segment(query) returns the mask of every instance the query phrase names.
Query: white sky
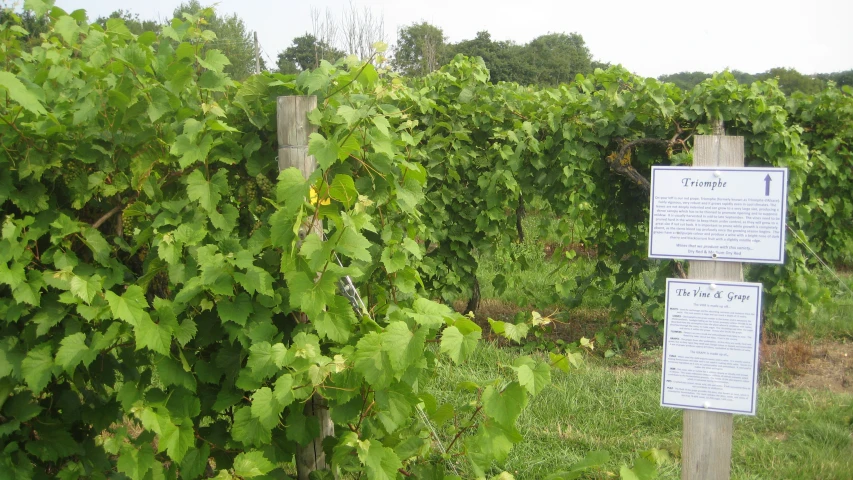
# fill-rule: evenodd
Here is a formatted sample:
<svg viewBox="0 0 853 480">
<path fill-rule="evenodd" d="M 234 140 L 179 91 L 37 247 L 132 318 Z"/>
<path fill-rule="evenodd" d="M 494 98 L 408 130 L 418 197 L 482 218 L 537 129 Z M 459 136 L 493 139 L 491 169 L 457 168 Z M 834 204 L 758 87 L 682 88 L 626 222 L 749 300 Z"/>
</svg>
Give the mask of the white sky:
<svg viewBox="0 0 853 480">
<path fill-rule="evenodd" d="M 595 59 L 622 65 L 638 74 L 650 76 L 687 71 L 718 71 L 728 68 L 758 74 L 774 67 L 794 68 L 805 74 L 830 72 L 853 69 L 853 0 L 724 0 L 700 2 L 687 0 L 611 0 L 606 2 L 526 0 L 351 0 L 359 10 L 366 7 L 384 18 L 387 43 L 393 46 L 398 28 L 424 20 L 442 28 L 450 43 L 473 38 L 477 31 L 488 30 L 494 40 L 511 40 L 522 44 L 550 31 L 581 34 Z M 338 19 L 350 0 L 221 0 L 217 4 L 218 12 L 239 14 L 250 30 L 257 30 L 268 66 L 274 64 L 277 53 L 288 47 L 293 38 L 311 31 L 311 7 L 325 13 L 327 7 Z M 142 19 L 169 17 L 181 0 L 57 0 L 56 5 L 68 11 L 84 8 L 92 19 L 121 8 L 139 14 Z"/>
</svg>

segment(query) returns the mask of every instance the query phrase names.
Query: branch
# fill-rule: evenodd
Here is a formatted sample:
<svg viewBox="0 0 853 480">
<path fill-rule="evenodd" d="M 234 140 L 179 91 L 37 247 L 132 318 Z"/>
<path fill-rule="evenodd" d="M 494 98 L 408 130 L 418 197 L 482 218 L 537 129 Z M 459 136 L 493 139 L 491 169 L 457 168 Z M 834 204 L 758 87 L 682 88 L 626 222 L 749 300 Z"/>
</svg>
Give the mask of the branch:
<svg viewBox="0 0 853 480">
<path fill-rule="evenodd" d="M 673 260 L 673 267 L 675 271 L 681 279 L 686 279 L 687 275 L 684 270 L 682 265 L 677 260 Z"/>
<path fill-rule="evenodd" d="M 637 146 L 651 144 L 659 145 L 670 148 L 677 143 L 685 143 L 678 138 L 683 132 L 680 126 L 676 123 L 676 132 L 670 140 L 666 140 L 654 138 L 641 138 L 624 144 L 609 162 L 610 168 L 615 172 L 627 178 L 635 183 L 648 193 L 650 193 L 650 182 L 631 165 L 630 162 L 623 162 L 623 160 L 630 150 Z"/>
<path fill-rule="evenodd" d="M 124 206 L 123 204 L 119 204 L 105 214 L 92 224 L 93 229 L 97 229 L 104 223 L 117 213 L 122 210 Z"/>
</svg>

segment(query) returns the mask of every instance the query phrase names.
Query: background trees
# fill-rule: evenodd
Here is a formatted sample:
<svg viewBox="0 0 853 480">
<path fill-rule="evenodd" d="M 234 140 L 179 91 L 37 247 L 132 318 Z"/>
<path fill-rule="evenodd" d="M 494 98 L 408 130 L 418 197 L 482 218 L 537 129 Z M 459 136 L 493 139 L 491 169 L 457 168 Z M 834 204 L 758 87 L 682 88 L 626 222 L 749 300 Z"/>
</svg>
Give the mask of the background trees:
<svg viewBox="0 0 853 480">
<path fill-rule="evenodd" d="M 139 35 L 146 31 L 159 32 L 161 25 L 158 21 L 149 19 L 142 20 L 139 15 L 122 9 L 120 9 L 113 12 L 108 17 L 99 17 L 94 21 L 105 28 L 108 20 L 116 18 L 123 20 L 127 28 L 135 35 Z"/>
<path fill-rule="evenodd" d="M 533 84 L 553 86 L 563 83 L 571 82 L 578 73 L 588 73 L 592 71 L 591 62 L 591 55 L 581 35 L 577 34 L 554 33 L 537 37 L 525 46 L 522 52 L 528 60 L 530 79 Z"/>
<path fill-rule="evenodd" d="M 442 29 L 426 22 L 421 22 L 410 25 L 399 30 L 397 42 L 391 64 L 394 69 L 407 76 L 423 76 L 435 70 L 446 62 L 446 38 Z"/>
<path fill-rule="evenodd" d="M 307 33 L 293 39 L 293 45 L 282 52 L 278 54 L 277 66 L 281 73 L 292 73 L 303 70 L 317 68 L 321 60 L 326 60 L 332 62 L 346 54 L 342 51 L 337 49 L 330 45 L 325 41 L 317 39 L 314 35 Z"/>
<path fill-rule="evenodd" d="M 317 68 L 322 60 L 332 62 L 346 55 L 354 55 L 360 59 L 366 60 L 375 54 L 377 43 L 385 42 L 384 19 L 367 7 L 359 9 L 352 3 L 343 11 L 340 22 L 328 8 L 322 16 L 320 11 L 312 8 L 311 13 L 312 33 L 307 32 L 293 39 L 291 46 L 278 53 L 277 68 L 280 73 L 295 73 L 309 69 Z"/>
<path fill-rule="evenodd" d="M 477 33 L 474 39 L 461 41 L 447 46 L 448 57 L 452 58 L 457 54 L 462 54 L 471 57 L 482 57 L 490 72 L 490 80 L 494 83 L 502 81 L 514 81 L 520 83 L 529 83 L 527 76 L 527 67 L 523 53 L 524 47 L 511 41 L 493 41 L 488 31 L 482 31 Z"/>
<path fill-rule="evenodd" d="M 186 3 L 182 3 L 173 11 L 174 18 L 182 18 L 182 14 L 187 13 L 196 15 L 206 9 L 207 23 L 204 28 L 213 31 L 216 35 L 216 39 L 209 44 L 209 48 L 214 48 L 219 50 L 230 60 L 231 64 L 226 66 L 224 70 L 230 77 L 236 80 L 243 80 L 255 72 L 256 57 L 252 33 L 238 15 L 234 14 L 219 15 L 211 8 L 204 8 L 198 0 L 190 0 Z M 260 59 L 261 69 L 265 70 L 266 66 L 262 58 Z"/>
<path fill-rule="evenodd" d="M 553 85 L 572 81 L 577 73 L 589 73 L 593 70 L 591 55 L 582 37 L 578 34 L 552 33 L 540 36 L 525 45 L 518 45 L 511 41 L 494 41 L 488 31 L 478 32 L 474 39 L 448 44 L 440 28 L 425 22 L 421 22 L 404 27 L 399 31 L 392 66 L 404 76 L 422 76 L 445 64 L 457 54 L 482 58 L 490 72 L 491 82 L 510 81 L 522 84 Z"/>
</svg>

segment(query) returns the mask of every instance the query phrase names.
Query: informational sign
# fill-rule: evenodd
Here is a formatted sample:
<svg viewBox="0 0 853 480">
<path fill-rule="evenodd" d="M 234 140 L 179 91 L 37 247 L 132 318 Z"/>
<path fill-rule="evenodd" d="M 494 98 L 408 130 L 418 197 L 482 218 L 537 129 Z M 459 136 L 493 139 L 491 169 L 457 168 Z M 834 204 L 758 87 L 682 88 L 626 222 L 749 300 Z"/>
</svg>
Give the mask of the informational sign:
<svg viewBox="0 0 853 480">
<path fill-rule="evenodd" d="M 784 264 L 785 228 L 788 170 L 784 168 L 724 168 L 652 167 L 650 223 L 649 257 Z"/>
<path fill-rule="evenodd" d="M 666 309 L 661 398 L 661 405 L 667 407 L 755 415 L 757 396 L 758 348 L 762 299 L 762 287 L 759 283 L 703 281 L 699 280 L 667 279 L 666 292 Z"/>
</svg>

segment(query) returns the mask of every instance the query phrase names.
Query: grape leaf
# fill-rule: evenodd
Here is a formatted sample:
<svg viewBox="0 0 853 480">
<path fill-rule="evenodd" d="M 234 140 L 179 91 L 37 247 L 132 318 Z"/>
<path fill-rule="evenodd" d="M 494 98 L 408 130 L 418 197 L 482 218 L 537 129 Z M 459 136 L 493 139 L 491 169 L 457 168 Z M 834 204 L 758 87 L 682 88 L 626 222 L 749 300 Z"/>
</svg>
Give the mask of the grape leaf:
<svg viewBox="0 0 853 480">
<path fill-rule="evenodd" d="M 90 305 L 97 294 L 101 292 L 103 287 L 104 278 L 99 275 L 94 275 L 90 277 L 82 277 L 74 275 L 70 282 L 70 292 Z"/>
<path fill-rule="evenodd" d="M 511 382 L 501 392 L 492 386 L 487 386 L 483 393 L 482 398 L 485 413 L 496 420 L 497 422 L 506 427 L 513 427 L 515 422 L 527 403 L 528 397 L 523 387 L 518 382 Z"/>
<path fill-rule="evenodd" d="M 438 329 L 445 323 L 445 319 L 451 316 L 453 312 L 449 306 L 442 304 L 423 298 L 419 298 L 414 301 L 413 306 L 414 312 L 405 312 L 419 324 L 430 329 Z"/>
<path fill-rule="evenodd" d="M 234 412 L 234 419 L 231 432 L 234 439 L 248 446 L 262 447 L 270 443 L 271 439 L 271 433 L 270 429 L 266 428 L 260 420 L 252 416 L 250 407 L 237 407 Z"/>
<path fill-rule="evenodd" d="M 519 383 L 532 395 L 536 395 L 551 383 L 550 366 L 543 362 L 537 362 L 529 357 L 519 357 L 514 362 L 512 368 L 516 371 Z"/>
<path fill-rule="evenodd" d="M 402 463 L 393 450 L 384 446 L 377 440 L 366 440 L 359 441 L 357 450 L 359 459 L 366 468 L 368 478 L 379 480 L 395 480 L 397 477 L 397 471 L 402 467 Z"/>
<path fill-rule="evenodd" d="M 38 115 L 44 115 L 47 113 L 38 96 L 33 93 L 13 74 L 7 71 L 0 71 L 0 87 L 5 88 L 10 98 L 29 111 Z"/>
<path fill-rule="evenodd" d="M 388 354 L 390 361 L 396 372 L 401 373 L 423 356 L 427 329 L 423 328 L 419 329 L 414 333 L 408 327 L 405 322 L 398 321 L 390 323 L 382 334 L 382 348 Z"/>
<path fill-rule="evenodd" d="M 201 170 L 199 169 L 193 171 L 187 178 L 187 196 L 192 200 L 197 201 L 202 208 L 208 212 L 214 212 L 221 198 L 220 189 L 216 183 L 207 180 Z"/>
<path fill-rule="evenodd" d="M 329 193 L 330 197 L 340 202 L 348 209 L 350 209 L 358 199 L 358 194 L 353 179 L 349 175 L 341 174 L 337 174 L 329 187 Z"/>
<path fill-rule="evenodd" d="M 346 298 L 336 295 L 328 306 L 328 310 L 321 312 L 316 316 L 312 318 L 312 323 L 320 336 L 339 343 L 345 343 L 350 336 L 354 325 L 357 321 L 352 306 Z"/>
<path fill-rule="evenodd" d="M 97 353 L 89 349 L 85 342 L 86 336 L 83 332 L 78 332 L 62 339 L 61 345 L 56 354 L 56 364 L 63 368 L 67 372 L 71 373 L 77 365 L 82 362 L 87 367 L 96 357 Z"/>
<path fill-rule="evenodd" d="M 219 50 L 215 49 L 211 49 L 206 51 L 204 60 L 199 56 L 195 57 L 201 67 L 217 72 L 221 72 L 224 67 L 231 64 L 230 60 Z"/>
<path fill-rule="evenodd" d="M 28 351 L 21 364 L 22 376 L 27 384 L 34 393 L 40 393 L 48 384 L 52 375 L 54 367 L 54 358 L 52 354 L 52 348 L 49 342 L 38 346 Z"/>
<path fill-rule="evenodd" d="M 378 332 L 371 332 L 366 335 L 357 343 L 355 352 L 353 356 L 355 370 L 363 375 L 367 381 L 377 389 L 388 386 L 392 380 L 392 374 L 394 370 L 387 355 L 383 350 L 382 345 L 382 338 Z"/>
<path fill-rule="evenodd" d="M 262 387 L 252 395 L 251 413 L 253 417 L 258 418 L 263 426 L 271 430 L 277 426 L 279 422 L 280 416 L 285 406 L 279 402 L 271 389 L 267 387 Z"/>
<path fill-rule="evenodd" d="M 309 319 L 315 318 L 324 310 L 327 305 L 331 304 L 334 300 L 336 288 L 336 280 L 331 273 L 331 269 L 325 272 L 315 283 L 305 272 L 293 271 L 286 274 L 290 296 L 290 304 L 292 308 L 300 310 L 308 315 Z"/>
<path fill-rule="evenodd" d="M 144 347 L 166 356 L 170 355 L 171 336 L 169 330 L 163 326 L 155 323 L 148 318 L 140 321 L 134 327 L 137 344 L 137 350 Z"/>
<path fill-rule="evenodd" d="M 474 351 L 481 336 L 481 328 L 469 320 L 465 319 L 459 319 L 454 326 L 443 329 L 440 346 L 440 351 L 449 355 L 455 363 L 459 363 Z M 472 327 L 468 324 L 474 325 Z"/>
<path fill-rule="evenodd" d="M 123 320 L 133 326 L 136 326 L 144 321 L 152 322 L 150 316 L 146 311 L 149 307 L 142 288 L 137 285 L 132 285 L 120 296 L 110 291 L 106 292 L 105 296 L 109 304 L 112 314 L 115 318 Z"/>
<path fill-rule="evenodd" d="M 318 133 L 311 133 L 309 137 L 309 148 L 308 153 L 314 156 L 317 162 L 319 168 L 325 170 L 335 163 L 338 159 L 338 145 L 332 140 L 328 140 L 322 135 Z"/>
<path fill-rule="evenodd" d="M 286 433 L 287 438 L 301 445 L 306 445 L 320 434 L 320 426 L 317 416 L 307 416 L 303 413 L 301 404 L 295 404 L 288 408 L 288 413 L 286 421 L 287 426 Z"/>
<path fill-rule="evenodd" d="M 195 434 L 192 422 L 188 417 L 182 420 L 180 425 L 175 425 L 171 421 L 161 425 L 161 429 L 159 443 L 158 447 L 160 452 L 166 450 L 169 456 L 177 462 L 181 462 L 189 449 L 194 445 L 195 439 Z"/>
<path fill-rule="evenodd" d="M 233 301 L 226 299 L 219 300 L 216 307 L 220 317 L 223 322 L 230 321 L 235 323 L 241 326 L 245 326 L 248 318 L 253 311 L 253 304 L 251 299 L 244 291 L 235 296 Z"/>
<path fill-rule="evenodd" d="M 275 468 L 274 464 L 267 459 L 261 451 L 251 451 L 238 454 L 233 463 L 234 473 L 241 478 L 251 478 L 265 475 Z"/>
</svg>

